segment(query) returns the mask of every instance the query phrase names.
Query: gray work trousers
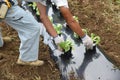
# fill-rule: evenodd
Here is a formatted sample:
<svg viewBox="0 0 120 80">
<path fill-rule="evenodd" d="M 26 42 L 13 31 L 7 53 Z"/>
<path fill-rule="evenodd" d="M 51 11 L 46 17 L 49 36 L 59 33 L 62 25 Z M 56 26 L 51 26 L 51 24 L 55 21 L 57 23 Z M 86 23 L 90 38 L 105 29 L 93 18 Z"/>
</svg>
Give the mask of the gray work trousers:
<svg viewBox="0 0 120 80">
<path fill-rule="evenodd" d="M 47 32 L 46 31 L 45 27 L 40 23 L 38 23 L 29 11 L 26 11 L 20 7 L 16 5 L 14 6 L 12 6 L 9 10 L 5 19 L 6 23 L 8 24 L 18 32 L 18 35 L 21 41 L 19 50 L 20 52 L 19 59 L 23 60 L 24 61 L 33 61 L 38 59 L 39 45 L 39 40 L 41 34 L 43 36 L 45 40 L 44 40 L 46 43 L 47 45 L 47 40 L 51 38 Z"/>
</svg>

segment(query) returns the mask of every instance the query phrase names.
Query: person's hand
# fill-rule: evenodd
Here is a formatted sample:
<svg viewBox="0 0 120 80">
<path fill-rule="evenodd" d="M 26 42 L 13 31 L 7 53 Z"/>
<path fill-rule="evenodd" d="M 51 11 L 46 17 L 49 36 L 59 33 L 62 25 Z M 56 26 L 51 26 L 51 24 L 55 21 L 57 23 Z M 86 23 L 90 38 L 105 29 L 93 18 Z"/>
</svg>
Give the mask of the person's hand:
<svg viewBox="0 0 120 80">
<path fill-rule="evenodd" d="M 81 38 L 84 45 L 85 45 L 86 49 L 93 49 L 93 42 L 91 38 L 87 35 L 84 36 L 86 37 Z"/>
<path fill-rule="evenodd" d="M 54 38 L 54 41 L 58 48 L 58 49 L 62 51 L 62 50 L 59 45 L 61 42 L 64 42 L 63 36 L 58 36 Z"/>
</svg>

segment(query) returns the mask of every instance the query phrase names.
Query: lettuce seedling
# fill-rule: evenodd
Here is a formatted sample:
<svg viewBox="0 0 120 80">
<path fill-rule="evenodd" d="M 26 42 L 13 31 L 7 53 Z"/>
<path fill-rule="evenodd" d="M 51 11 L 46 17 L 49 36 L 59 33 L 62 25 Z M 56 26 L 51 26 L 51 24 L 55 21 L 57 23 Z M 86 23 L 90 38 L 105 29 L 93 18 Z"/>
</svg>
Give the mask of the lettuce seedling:
<svg viewBox="0 0 120 80">
<path fill-rule="evenodd" d="M 34 14 L 39 15 L 40 15 L 36 2 L 33 2 L 27 5 L 30 7 L 32 7 L 32 8 L 36 13 Z"/>
<path fill-rule="evenodd" d="M 100 41 L 100 37 L 96 35 L 93 33 L 92 32 L 90 36 L 91 38 L 95 44 L 99 44 Z M 74 34 L 73 34 L 76 39 L 79 39 L 81 37 L 77 36 L 79 35 L 74 32 Z M 88 30 L 86 29 L 82 29 L 82 31 L 86 33 L 87 34 L 88 34 Z"/>
<path fill-rule="evenodd" d="M 74 31 L 73 36 L 77 39 L 79 39 L 81 37 L 76 33 Z M 82 29 L 82 30 L 86 35 L 88 32 L 88 30 L 86 29 Z"/>
<path fill-rule="evenodd" d="M 73 34 L 74 38 L 79 39 L 81 37 L 76 33 L 74 32 Z"/>
<path fill-rule="evenodd" d="M 95 35 L 94 33 L 91 33 L 91 38 L 93 41 L 94 42 L 96 43 L 94 44 L 99 44 L 100 40 L 100 37 Z"/>
<path fill-rule="evenodd" d="M 59 34 L 63 33 L 61 32 L 62 26 L 61 24 L 57 24 L 55 25 L 56 24 L 53 25 L 55 30 L 56 30 L 57 34 L 61 35 Z"/>
<path fill-rule="evenodd" d="M 77 16 L 73 16 L 74 20 L 75 19 L 78 23 L 79 21 Z"/>
<path fill-rule="evenodd" d="M 88 34 L 88 30 L 86 29 L 82 29 L 82 31 L 86 34 Z"/>
<path fill-rule="evenodd" d="M 66 40 L 66 41 L 60 43 L 59 45 L 64 51 L 65 52 L 69 51 L 72 47 L 73 45 L 71 41 L 70 40 Z"/>
</svg>

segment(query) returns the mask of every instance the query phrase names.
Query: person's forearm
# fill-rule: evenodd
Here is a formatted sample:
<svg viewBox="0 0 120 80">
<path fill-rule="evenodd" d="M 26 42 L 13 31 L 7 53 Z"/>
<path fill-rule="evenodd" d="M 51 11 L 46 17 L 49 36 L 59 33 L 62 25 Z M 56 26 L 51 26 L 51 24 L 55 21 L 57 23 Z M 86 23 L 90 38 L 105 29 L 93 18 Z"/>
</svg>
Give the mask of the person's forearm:
<svg viewBox="0 0 120 80">
<path fill-rule="evenodd" d="M 40 13 L 40 18 L 42 22 L 46 28 L 46 29 L 48 32 L 52 37 L 56 37 L 57 35 L 57 33 L 52 25 L 52 24 L 49 19 L 47 14 L 46 13 L 46 6 L 43 5 L 39 3 L 37 3 L 38 8 Z"/>
<path fill-rule="evenodd" d="M 78 23 L 74 20 L 72 22 L 70 21 L 71 22 L 67 21 L 67 23 L 71 29 L 81 37 L 81 38 L 85 36 L 85 34 L 82 30 L 82 29 Z"/>
<path fill-rule="evenodd" d="M 52 24 L 47 16 L 44 16 L 44 18 L 41 18 L 41 20 L 46 28 L 46 29 L 51 36 L 56 37 L 57 35 L 57 33 L 52 25 Z"/>
<path fill-rule="evenodd" d="M 60 7 L 60 10 L 64 18 L 71 29 L 75 32 L 81 37 L 84 37 L 85 35 L 85 34 L 82 30 L 82 29 L 77 21 L 74 20 L 72 15 L 68 8 L 62 7 Z"/>
</svg>

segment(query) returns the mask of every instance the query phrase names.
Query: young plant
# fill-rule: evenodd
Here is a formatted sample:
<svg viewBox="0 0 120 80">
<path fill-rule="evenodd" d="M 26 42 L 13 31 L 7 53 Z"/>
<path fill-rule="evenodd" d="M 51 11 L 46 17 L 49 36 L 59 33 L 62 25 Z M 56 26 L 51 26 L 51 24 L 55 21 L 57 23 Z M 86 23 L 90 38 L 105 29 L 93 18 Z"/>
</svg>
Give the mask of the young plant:
<svg viewBox="0 0 120 80">
<path fill-rule="evenodd" d="M 54 28 L 59 36 L 62 32 L 61 33 L 62 25 L 60 24 L 55 24 L 57 25 L 53 24 Z"/>
<path fill-rule="evenodd" d="M 96 35 L 93 33 L 91 33 L 90 36 L 93 41 L 95 44 L 99 44 L 100 40 L 100 37 Z M 74 37 L 77 39 L 81 38 L 78 36 L 79 35 L 74 32 Z M 82 31 L 86 33 L 87 34 L 88 34 L 88 30 L 86 29 L 82 29 Z"/>
<path fill-rule="evenodd" d="M 79 39 L 81 37 L 76 33 L 74 31 L 73 36 L 77 39 Z M 88 30 L 86 29 L 82 29 L 82 31 L 86 34 L 88 34 Z"/>
<path fill-rule="evenodd" d="M 65 52 L 69 51 L 72 47 L 73 45 L 71 41 L 70 40 L 66 40 L 66 41 L 60 43 L 59 45 L 64 51 Z"/>
<path fill-rule="evenodd" d="M 94 42 L 96 43 L 94 44 L 99 44 L 100 40 L 100 37 L 95 35 L 94 33 L 91 33 L 91 38 L 93 41 Z"/>
<path fill-rule="evenodd" d="M 27 5 L 30 7 L 32 7 L 32 8 L 36 13 L 34 14 L 39 15 L 40 15 L 36 2 L 31 2 Z"/>
<path fill-rule="evenodd" d="M 81 37 L 76 33 L 74 32 L 73 34 L 74 38 L 79 39 Z"/>
<path fill-rule="evenodd" d="M 75 19 L 78 23 L 79 21 L 77 16 L 73 16 L 74 20 Z"/>
<path fill-rule="evenodd" d="M 88 32 L 88 29 L 82 29 L 82 31 L 86 34 L 88 34 L 89 30 Z"/>
</svg>

